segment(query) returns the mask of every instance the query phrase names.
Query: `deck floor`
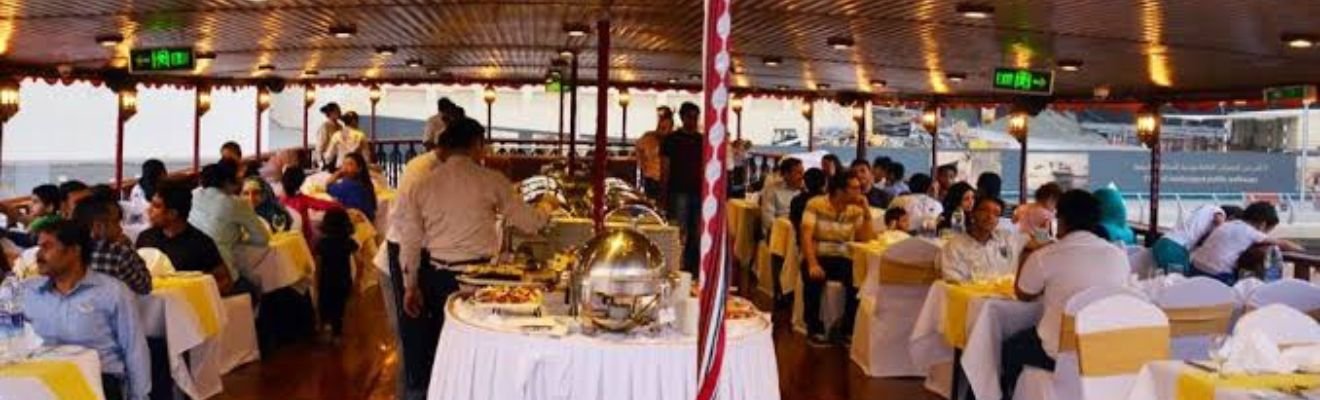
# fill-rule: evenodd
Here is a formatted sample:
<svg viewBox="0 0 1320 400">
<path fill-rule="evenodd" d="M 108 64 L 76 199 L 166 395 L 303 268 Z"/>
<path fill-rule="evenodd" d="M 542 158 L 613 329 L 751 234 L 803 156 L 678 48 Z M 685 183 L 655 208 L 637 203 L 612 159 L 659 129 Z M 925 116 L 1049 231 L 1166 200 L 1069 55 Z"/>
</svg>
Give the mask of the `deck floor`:
<svg viewBox="0 0 1320 400">
<path fill-rule="evenodd" d="M 396 377 L 393 342 L 379 292 L 374 288 L 350 300 L 344 340 L 337 346 L 326 343 L 307 342 L 285 347 L 257 362 L 240 367 L 224 377 L 225 391 L 216 400 L 245 400 L 268 399 L 308 400 L 357 399 L 384 400 L 393 398 Z M 781 394 L 784 400 L 934 400 L 939 398 L 923 389 L 917 379 L 880 379 L 867 377 L 849 360 L 846 348 L 817 349 L 806 346 L 805 339 L 788 328 L 788 313 L 779 311 L 775 316 L 775 341 L 779 365 Z"/>
</svg>

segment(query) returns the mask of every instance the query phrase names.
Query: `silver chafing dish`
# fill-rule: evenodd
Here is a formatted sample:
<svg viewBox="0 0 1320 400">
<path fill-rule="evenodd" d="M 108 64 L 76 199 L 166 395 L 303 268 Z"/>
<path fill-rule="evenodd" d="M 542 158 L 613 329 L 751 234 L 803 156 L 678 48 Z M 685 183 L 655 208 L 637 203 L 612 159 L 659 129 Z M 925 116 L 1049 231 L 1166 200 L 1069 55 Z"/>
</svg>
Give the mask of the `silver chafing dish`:
<svg viewBox="0 0 1320 400">
<path fill-rule="evenodd" d="M 591 239 L 578 252 L 578 263 L 573 272 L 570 298 L 574 303 L 573 308 L 585 327 L 615 332 L 627 332 L 635 329 L 651 327 L 657 322 L 659 311 L 670 302 L 671 292 L 677 277 L 667 267 L 661 251 L 640 232 L 627 228 L 614 228 Z"/>
</svg>

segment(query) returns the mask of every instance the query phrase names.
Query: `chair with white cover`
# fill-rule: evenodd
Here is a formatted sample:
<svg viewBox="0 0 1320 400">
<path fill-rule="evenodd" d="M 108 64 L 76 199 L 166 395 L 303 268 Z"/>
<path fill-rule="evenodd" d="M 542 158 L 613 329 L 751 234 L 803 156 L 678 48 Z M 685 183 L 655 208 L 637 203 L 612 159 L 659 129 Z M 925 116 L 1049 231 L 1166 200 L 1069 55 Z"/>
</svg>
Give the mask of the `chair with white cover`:
<svg viewBox="0 0 1320 400">
<path fill-rule="evenodd" d="M 923 376 L 922 370 L 915 365 L 908 350 L 912 333 L 923 304 L 933 282 L 939 278 L 940 272 L 935 266 L 935 256 L 938 252 L 938 246 L 929 240 L 918 238 L 910 238 L 892 245 L 883 252 L 877 273 L 867 275 L 868 282 L 857 284 L 864 285 L 879 283 L 874 298 L 863 296 L 863 303 L 858 308 L 858 314 L 869 313 L 873 317 L 868 319 L 858 317 L 851 349 L 851 357 L 869 377 L 887 377 Z M 865 326 L 861 322 L 867 320 L 871 322 Z"/>
<path fill-rule="evenodd" d="M 1082 291 L 1072 296 L 1067 302 L 1061 322 L 1058 353 L 1056 357 L 1055 370 L 1052 372 L 1029 366 L 1024 369 L 1018 378 L 1012 399 L 1077 399 L 1082 397 L 1082 383 L 1077 351 L 1076 317 L 1085 307 L 1102 300 L 1117 296 L 1129 297 L 1141 302 L 1147 302 L 1145 294 L 1130 288 L 1118 286 L 1097 286 Z"/>
<path fill-rule="evenodd" d="M 1157 267 L 1152 250 L 1148 248 L 1140 246 L 1128 246 L 1127 251 L 1131 272 L 1140 276 L 1150 276 L 1152 271 L 1154 271 Z"/>
<path fill-rule="evenodd" d="M 1164 288 L 1154 300 L 1155 304 L 1164 311 L 1169 321 L 1172 340 L 1172 355 L 1174 359 L 1201 359 L 1207 356 L 1212 335 L 1229 334 L 1233 314 L 1239 305 L 1235 291 L 1221 282 L 1207 277 L 1194 277 Z"/>
<path fill-rule="evenodd" d="M 1077 357 L 1081 379 L 1081 400 L 1123 399 L 1128 397 L 1137 374 L 1144 365 L 1152 361 L 1167 359 L 1169 352 L 1170 329 L 1165 314 L 1157 307 L 1150 303 L 1134 297 L 1120 295 L 1104 298 L 1082 308 L 1076 315 Z"/>
<path fill-rule="evenodd" d="M 1289 278 L 1265 284 L 1252 291 L 1246 303 L 1249 309 L 1259 308 L 1273 304 L 1283 304 L 1314 317 L 1320 318 L 1320 287 L 1305 281 Z"/>
<path fill-rule="evenodd" d="M 1233 285 L 1233 289 L 1237 295 L 1240 304 L 1247 304 L 1250 297 L 1254 290 L 1264 285 L 1265 283 L 1259 279 L 1255 278 L 1247 278 L 1245 279 L 1241 279 Z"/>
<path fill-rule="evenodd" d="M 1272 304 L 1248 312 L 1240 318 L 1234 328 L 1234 336 L 1256 331 L 1262 332 L 1274 342 L 1281 345 L 1316 343 L 1320 342 L 1320 326 L 1316 320 L 1292 307 L 1282 304 Z"/>
<path fill-rule="evenodd" d="M 141 248 L 137 250 L 138 255 L 142 258 L 148 270 L 152 276 L 157 276 L 170 274 L 175 272 L 176 270 L 168 256 L 158 249 L 154 248 Z"/>
</svg>

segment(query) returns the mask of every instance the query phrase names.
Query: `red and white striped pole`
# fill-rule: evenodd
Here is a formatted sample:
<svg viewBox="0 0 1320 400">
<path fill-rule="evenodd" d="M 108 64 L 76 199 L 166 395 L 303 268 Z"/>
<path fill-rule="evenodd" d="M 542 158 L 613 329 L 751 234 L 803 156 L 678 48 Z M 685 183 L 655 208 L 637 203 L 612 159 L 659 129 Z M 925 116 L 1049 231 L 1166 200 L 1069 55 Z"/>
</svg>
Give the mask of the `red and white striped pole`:
<svg viewBox="0 0 1320 400">
<path fill-rule="evenodd" d="M 715 400 L 725 349 L 724 315 L 728 288 L 728 273 L 726 222 L 726 177 L 727 108 L 730 100 L 728 71 L 731 60 L 729 51 L 731 28 L 730 0 L 706 0 L 703 49 L 703 89 L 705 142 L 703 146 L 702 213 L 700 243 L 700 313 L 698 347 L 698 389 L 697 400 Z"/>
</svg>

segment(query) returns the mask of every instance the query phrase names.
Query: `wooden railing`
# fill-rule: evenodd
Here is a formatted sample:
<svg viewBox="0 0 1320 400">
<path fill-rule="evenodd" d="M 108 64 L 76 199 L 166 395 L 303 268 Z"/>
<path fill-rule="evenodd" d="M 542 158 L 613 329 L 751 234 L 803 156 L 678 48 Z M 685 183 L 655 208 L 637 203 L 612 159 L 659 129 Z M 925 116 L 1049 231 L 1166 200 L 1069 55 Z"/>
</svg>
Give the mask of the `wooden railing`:
<svg viewBox="0 0 1320 400">
<path fill-rule="evenodd" d="M 490 141 L 491 155 L 487 157 L 487 167 L 504 172 L 510 180 L 517 181 L 538 174 L 542 165 L 566 158 L 566 146 L 555 140 L 515 139 L 494 139 Z M 414 157 L 427 151 L 421 140 L 380 140 L 373 142 L 373 153 L 376 161 L 392 186 L 396 186 L 406 163 Z M 626 142 L 607 143 L 609 155 L 607 165 L 608 175 L 633 182 L 636 175 L 636 163 L 632 148 L 634 144 Z M 589 143 L 582 142 L 577 147 L 577 159 L 588 160 L 595 155 Z"/>
</svg>

